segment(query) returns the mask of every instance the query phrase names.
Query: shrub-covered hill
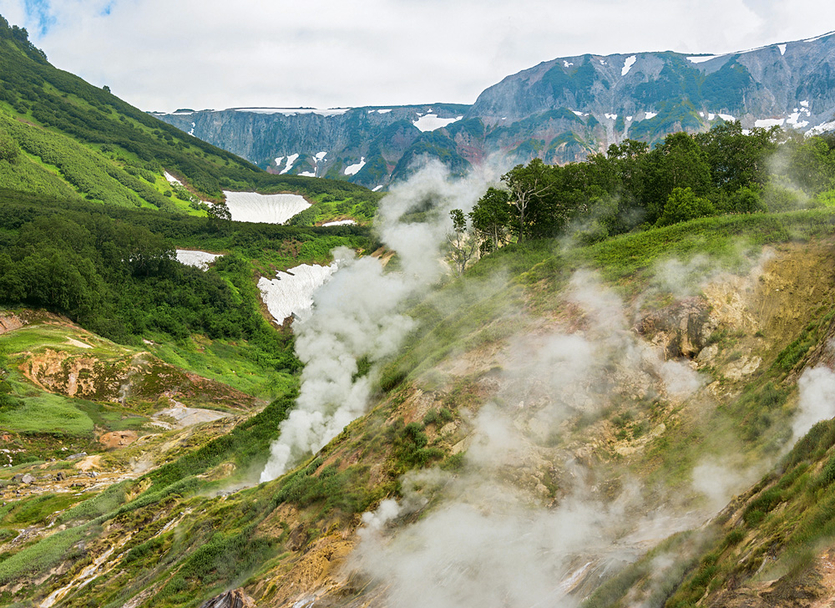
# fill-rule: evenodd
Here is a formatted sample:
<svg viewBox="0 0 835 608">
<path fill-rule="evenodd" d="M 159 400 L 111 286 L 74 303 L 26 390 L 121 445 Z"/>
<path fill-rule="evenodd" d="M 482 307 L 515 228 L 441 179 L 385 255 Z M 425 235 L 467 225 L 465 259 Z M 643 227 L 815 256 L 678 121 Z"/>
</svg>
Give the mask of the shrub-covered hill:
<svg viewBox="0 0 835 608">
<path fill-rule="evenodd" d="M 304 195 L 311 201 L 349 201 L 354 205 L 364 202 L 375 204 L 379 196 L 364 188 L 346 183 L 300 177 L 270 175 L 245 160 L 191 136 L 122 101 L 107 90 L 94 87 L 77 77 L 52 66 L 42 52 L 30 43 L 25 29 L 11 26 L 0 16 L 0 187 L 61 197 L 82 197 L 90 200 L 125 206 L 149 206 L 169 211 L 200 210 L 200 200 L 223 201 L 223 190 L 274 192 L 292 192 Z M 173 186 L 163 177 L 166 171 L 184 182 L 188 189 Z M 360 219 L 370 220 L 373 210 Z"/>
</svg>

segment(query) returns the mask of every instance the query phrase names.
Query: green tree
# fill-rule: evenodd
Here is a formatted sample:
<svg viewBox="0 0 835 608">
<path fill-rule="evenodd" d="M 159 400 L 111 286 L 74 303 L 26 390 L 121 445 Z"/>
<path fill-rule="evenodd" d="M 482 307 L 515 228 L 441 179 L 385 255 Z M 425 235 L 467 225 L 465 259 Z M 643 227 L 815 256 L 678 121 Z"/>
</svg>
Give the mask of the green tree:
<svg viewBox="0 0 835 608">
<path fill-rule="evenodd" d="M 679 132 L 667 136 L 663 144 L 653 150 L 644 157 L 644 167 L 645 175 L 643 191 L 647 215 L 645 220 L 653 224 L 660 217 L 671 194 L 677 188 L 690 188 L 697 197 L 708 197 L 712 189 L 711 170 L 707 155 L 688 133 Z"/>
<path fill-rule="evenodd" d="M 543 202 L 551 190 L 551 172 L 549 167 L 545 165 L 541 159 L 535 158 L 526 166 L 520 164 L 502 176 L 502 180 L 507 186 L 510 193 L 510 201 L 513 207 L 517 225 L 517 239 L 522 241 L 533 233 L 541 230 L 533 230 L 537 219 L 541 219 L 545 214 Z"/>
<path fill-rule="evenodd" d="M 487 253 L 491 251 L 495 251 L 507 241 L 508 229 L 512 219 L 510 211 L 509 194 L 506 190 L 490 187 L 484 195 L 480 198 L 469 215 L 473 227 L 481 242 L 481 253 Z"/>
<path fill-rule="evenodd" d="M 758 189 L 746 186 L 740 188 L 730 196 L 730 204 L 726 211 L 733 213 L 748 213 L 765 212 L 768 210 Z"/>
<path fill-rule="evenodd" d="M 788 165 L 789 179 L 804 189 L 807 194 L 816 194 L 831 189 L 835 187 L 835 152 L 829 145 L 828 141 L 821 137 L 811 137 L 800 141 L 794 140 L 787 143 L 790 152 Z"/>
<path fill-rule="evenodd" d="M 450 211 L 450 217 L 452 221 L 452 231 L 447 234 L 447 240 L 449 247 L 449 255 L 459 274 L 463 274 L 467 264 L 474 254 L 478 245 L 478 240 L 467 222 L 467 218 L 461 209 L 454 209 Z"/>
<path fill-rule="evenodd" d="M 695 140 L 704 151 L 711 170 L 713 184 L 727 193 L 738 191 L 742 187 L 764 186 L 768 178 L 768 165 L 771 155 L 776 151 L 779 126 L 768 129 L 754 127 L 748 133 L 744 133 L 740 121 L 719 123 L 708 132 L 696 135 Z"/>
<path fill-rule="evenodd" d="M 231 213 L 225 201 L 221 201 L 223 202 L 211 204 L 207 212 L 211 225 L 216 229 L 220 227 L 223 223 L 231 221 Z"/>
<path fill-rule="evenodd" d="M 711 203 L 706 199 L 697 196 L 689 186 L 685 188 L 675 188 L 669 196 L 662 214 L 656 222 L 656 226 L 666 226 L 700 217 L 711 215 L 715 214 L 715 209 Z"/>
</svg>

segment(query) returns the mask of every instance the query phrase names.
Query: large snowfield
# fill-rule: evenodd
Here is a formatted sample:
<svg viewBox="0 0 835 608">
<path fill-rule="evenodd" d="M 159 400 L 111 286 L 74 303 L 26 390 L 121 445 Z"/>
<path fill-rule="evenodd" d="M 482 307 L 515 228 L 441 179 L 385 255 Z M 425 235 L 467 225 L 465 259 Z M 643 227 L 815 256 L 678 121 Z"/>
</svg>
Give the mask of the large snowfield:
<svg viewBox="0 0 835 608">
<path fill-rule="evenodd" d="M 280 323 L 292 315 L 298 315 L 311 308 L 313 303 L 312 296 L 315 290 L 326 282 L 336 270 L 336 264 L 325 266 L 304 264 L 290 269 L 285 272 L 278 272 L 275 279 L 270 280 L 262 276 L 257 285 L 261 291 L 263 300 L 272 316 Z"/>
<path fill-rule="evenodd" d="M 295 215 L 311 206 L 302 196 L 293 194 L 275 194 L 267 195 L 251 192 L 238 192 L 224 191 L 228 208 L 234 221 L 282 224 Z"/>
</svg>

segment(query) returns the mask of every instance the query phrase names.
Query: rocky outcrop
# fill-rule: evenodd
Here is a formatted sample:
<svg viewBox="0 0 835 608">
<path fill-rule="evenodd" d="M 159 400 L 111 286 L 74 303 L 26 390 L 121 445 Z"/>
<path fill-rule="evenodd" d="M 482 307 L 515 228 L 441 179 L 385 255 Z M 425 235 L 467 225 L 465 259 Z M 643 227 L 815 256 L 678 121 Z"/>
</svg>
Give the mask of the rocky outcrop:
<svg viewBox="0 0 835 608">
<path fill-rule="evenodd" d="M 133 400 L 158 402 L 161 398 L 203 403 L 220 402 L 242 409 L 250 409 L 257 401 L 250 396 L 218 382 L 168 365 L 147 352 L 126 355 L 118 358 L 112 358 L 76 353 L 66 350 L 54 350 L 46 347 L 42 352 L 28 354 L 20 367 L 24 375 L 37 386 L 50 392 L 97 401 L 123 404 Z"/>
<path fill-rule="evenodd" d="M 200 608 L 256 608 L 255 601 L 240 588 L 225 592 L 201 604 Z"/>
</svg>

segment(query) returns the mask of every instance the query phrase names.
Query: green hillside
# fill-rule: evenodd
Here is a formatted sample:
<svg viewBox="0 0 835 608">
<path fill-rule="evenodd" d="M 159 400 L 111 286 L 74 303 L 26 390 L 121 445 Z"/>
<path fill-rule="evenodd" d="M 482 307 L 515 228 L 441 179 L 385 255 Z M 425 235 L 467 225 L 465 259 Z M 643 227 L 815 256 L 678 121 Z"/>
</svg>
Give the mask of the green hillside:
<svg viewBox="0 0 835 608">
<path fill-rule="evenodd" d="M 256 190 L 260 192 L 294 192 L 306 196 L 311 202 L 321 200 L 375 203 L 379 197 L 363 188 L 349 184 L 301 177 L 270 175 L 244 160 L 187 134 L 120 100 L 107 90 L 94 87 L 75 76 L 51 66 L 43 53 L 28 42 L 26 30 L 0 22 L 0 187 L 63 197 L 75 197 L 122 206 L 151 207 L 167 211 L 199 211 L 198 200 L 222 201 L 222 190 Z M 187 184 L 188 191 L 174 189 L 162 175 L 165 170 Z"/>
</svg>

